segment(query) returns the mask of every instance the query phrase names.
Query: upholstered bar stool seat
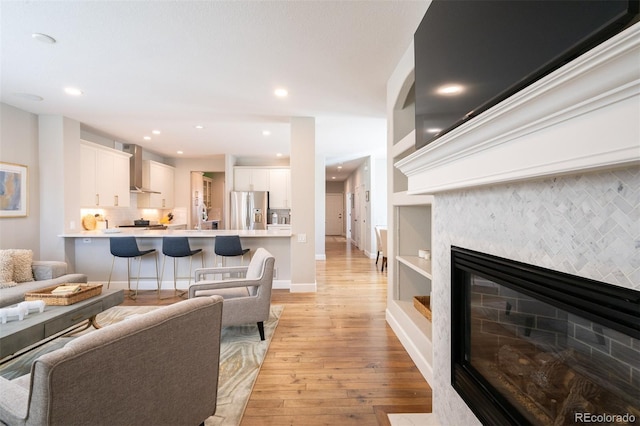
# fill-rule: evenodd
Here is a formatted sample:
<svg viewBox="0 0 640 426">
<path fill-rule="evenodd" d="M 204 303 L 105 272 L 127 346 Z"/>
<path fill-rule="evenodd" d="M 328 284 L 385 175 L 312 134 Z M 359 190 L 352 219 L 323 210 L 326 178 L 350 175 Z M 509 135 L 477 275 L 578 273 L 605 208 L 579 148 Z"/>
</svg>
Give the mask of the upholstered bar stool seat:
<svg viewBox="0 0 640 426">
<path fill-rule="evenodd" d="M 199 254 L 201 255 L 202 266 L 200 267 L 204 268 L 204 256 L 202 250 L 202 249 L 191 250 L 187 237 L 163 237 L 162 243 L 163 261 L 162 265 L 161 282 L 164 275 L 166 257 L 173 257 L 174 285 L 174 293 L 177 292 L 177 279 L 189 279 L 189 286 L 191 282 L 192 260 L 194 255 Z M 177 271 L 178 259 L 183 257 L 189 257 L 189 275 L 188 276 L 179 277 Z M 186 291 L 181 293 L 182 296 Z"/>
<path fill-rule="evenodd" d="M 140 278 L 147 279 L 155 278 L 157 285 L 159 296 L 160 284 L 158 277 L 158 273 L 157 254 L 155 249 L 139 250 L 135 237 L 131 236 L 113 237 L 109 238 L 110 244 L 110 251 L 113 257 L 112 264 L 107 286 L 109 289 L 116 258 L 127 258 L 127 278 L 129 294 L 133 299 L 137 297 Z M 142 257 L 153 253 L 155 262 L 155 277 L 140 277 Z M 138 269 L 136 277 L 131 277 L 131 259 L 138 258 Z M 136 287 L 134 295 L 131 296 L 131 278 L 136 278 Z"/>
<path fill-rule="evenodd" d="M 250 249 L 243 249 L 239 235 L 223 235 L 215 237 L 214 248 L 215 256 L 230 257 L 242 256 L 244 261 L 244 255 L 250 251 Z"/>
</svg>

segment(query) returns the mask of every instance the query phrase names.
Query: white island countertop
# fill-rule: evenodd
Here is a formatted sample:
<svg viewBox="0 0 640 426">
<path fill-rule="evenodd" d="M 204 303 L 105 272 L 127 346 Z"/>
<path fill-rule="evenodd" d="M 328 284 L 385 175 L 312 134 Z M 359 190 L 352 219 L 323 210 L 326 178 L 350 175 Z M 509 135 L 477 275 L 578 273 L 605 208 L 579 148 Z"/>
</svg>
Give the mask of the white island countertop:
<svg viewBox="0 0 640 426">
<path fill-rule="evenodd" d="M 290 229 L 254 230 L 191 230 L 159 229 L 118 228 L 108 228 L 110 229 L 87 231 L 73 232 L 71 231 L 58 236 L 66 238 L 103 238 L 123 236 L 134 236 L 137 238 L 155 238 L 167 236 L 185 236 L 191 238 L 214 238 L 219 235 L 238 235 L 243 238 L 259 238 L 264 237 L 289 238 L 292 234 Z"/>
<path fill-rule="evenodd" d="M 214 249 L 216 237 L 226 235 L 240 235 L 242 247 L 250 249 L 248 256 L 229 257 L 223 261 L 225 266 L 245 264 L 254 252 L 261 247 L 269 251 L 276 259 L 275 266 L 277 271 L 274 275 L 274 288 L 289 289 L 291 284 L 291 254 L 292 234 L 290 230 L 205 230 L 153 229 L 131 228 L 127 227 L 88 231 L 68 232 L 60 236 L 64 241 L 67 261 L 71 270 L 86 274 L 89 281 L 106 284 L 113 274 L 111 285 L 117 288 L 127 288 L 127 262 L 117 261 L 112 275 L 111 267 L 114 259 L 110 252 L 110 238 L 134 236 L 141 250 L 155 249 L 157 254 L 157 265 L 152 256 L 141 257 L 141 272 L 140 289 L 156 289 L 158 284 L 156 274 L 160 277 L 162 289 L 173 289 L 174 265 L 179 269 L 175 272 L 178 277 L 177 287 L 185 290 L 190 282 L 189 277 L 193 277 L 193 270 L 189 269 L 190 261 L 167 262 L 163 254 L 163 237 L 188 237 L 191 250 L 202 249 L 202 264 L 200 258 L 195 257 L 193 268 L 203 267 L 221 266 L 222 262 L 215 254 Z"/>
</svg>

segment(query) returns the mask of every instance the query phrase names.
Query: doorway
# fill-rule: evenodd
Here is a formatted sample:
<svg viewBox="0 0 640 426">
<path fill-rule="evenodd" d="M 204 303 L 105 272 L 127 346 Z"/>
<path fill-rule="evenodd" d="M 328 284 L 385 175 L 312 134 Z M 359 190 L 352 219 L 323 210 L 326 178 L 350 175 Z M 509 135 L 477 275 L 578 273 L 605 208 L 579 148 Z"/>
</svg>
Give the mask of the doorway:
<svg viewBox="0 0 640 426">
<path fill-rule="evenodd" d="M 198 207 L 201 203 L 206 211 L 208 219 L 203 225 L 206 229 L 223 229 L 224 225 L 223 221 L 224 215 L 224 196 L 225 172 L 215 172 L 191 171 L 191 198 L 189 215 L 190 219 L 190 229 L 198 223 L 197 215 Z"/>
<path fill-rule="evenodd" d="M 344 194 L 340 193 L 326 193 L 325 228 L 325 235 L 335 236 L 336 235 L 344 235 Z"/>
</svg>

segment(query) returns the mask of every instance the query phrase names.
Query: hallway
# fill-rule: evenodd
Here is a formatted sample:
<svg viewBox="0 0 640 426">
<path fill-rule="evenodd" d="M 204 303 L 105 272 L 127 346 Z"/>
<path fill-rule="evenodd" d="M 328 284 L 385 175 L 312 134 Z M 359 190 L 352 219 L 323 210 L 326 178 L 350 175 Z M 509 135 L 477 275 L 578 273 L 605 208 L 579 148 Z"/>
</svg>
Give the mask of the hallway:
<svg viewBox="0 0 640 426">
<path fill-rule="evenodd" d="M 344 237 L 326 237 L 326 261 L 318 261 L 316 265 L 317 293 L 290 293 L 286 290 L 274 290 L 271 303 L 286 305 L 247 407 L 242 425 L 371 425 L 386 424 L 386 412 L 431 412 L 431 390 L 385 320 L 386 296 L 386 270 L 383 274 L 376 268 L 375 259 L 369 259 L 359 250 L 347 243 Z"/>
</svg>

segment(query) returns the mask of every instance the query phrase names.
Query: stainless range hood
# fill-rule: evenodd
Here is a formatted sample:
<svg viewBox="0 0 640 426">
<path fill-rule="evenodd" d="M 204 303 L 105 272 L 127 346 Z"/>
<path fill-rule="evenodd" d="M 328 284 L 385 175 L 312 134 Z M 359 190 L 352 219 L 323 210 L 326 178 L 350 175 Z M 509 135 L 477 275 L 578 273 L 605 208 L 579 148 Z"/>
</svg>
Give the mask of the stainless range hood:
<svg viewBox="0 0 640 426">
<path fill-rule="evenodd" d="M 127 152 L 131 154 L 130 161 L 130 191 L 136 193 L 150 193 L 159 194 L 160 192 L 147 188 L 143 187 L 142 170 L 142 148 L 141 146 L 133 144 L 123 146 L 123 151 Z"/>
</svg>

